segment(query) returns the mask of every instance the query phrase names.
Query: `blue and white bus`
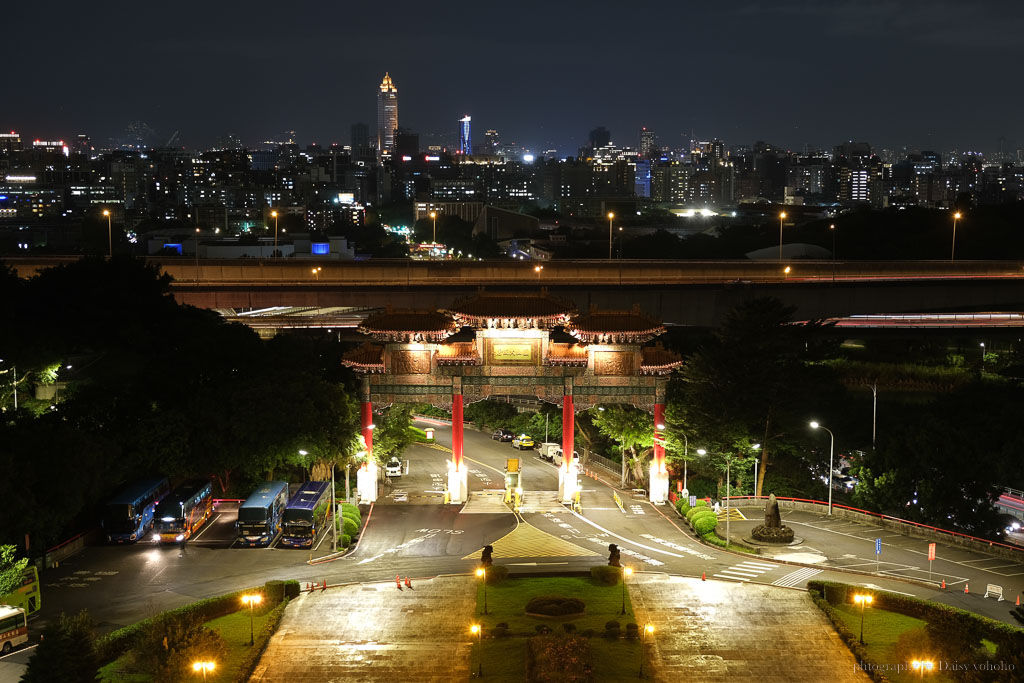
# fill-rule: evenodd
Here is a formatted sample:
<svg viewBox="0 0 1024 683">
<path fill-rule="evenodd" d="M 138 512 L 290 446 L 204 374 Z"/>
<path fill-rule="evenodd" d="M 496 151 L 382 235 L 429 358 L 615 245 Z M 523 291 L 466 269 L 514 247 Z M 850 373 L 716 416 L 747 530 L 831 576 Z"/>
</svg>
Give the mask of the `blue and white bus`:
<svg viewBox="0 0 1024 683">
<path fill-rule="evenodd" d="M 284 512 L 281 545 L 300 548 L 311 548 L 318 533 L 329 524 L 331 497 L 330 482 L 320 481 L 311 481 L 303 484 L 288 502 Z"/>
<path fill-rule="evenodd" d="M 169 493 L 170 487 L 167 478 L 160 478 L 137 482 L 123 490 L 108 503 L 103 513 L 102 522 L 108 542 L 117 543 L 131 543 L 143 538 L 153 523 L 154 513 L 158 503 Z"/>
<path fill-rule="evenodd" d="M 206 522 L 213 510 L 212 487 L 209 481 L 193 480 L 180 485 L 160 501 L 154 514 L 155 540 L 163 542 L 182 542 L 188 539 Z"/>
<path fill-rule="evenodd" d="M 288 499 L 288 483 L 281 481 L 272 481 L 261 484 L 239 508 L 236 525 L 239 545 L 254 546 L 261 546 L 270 544 L 281 529 L 283 515 Z"/>
</svg>

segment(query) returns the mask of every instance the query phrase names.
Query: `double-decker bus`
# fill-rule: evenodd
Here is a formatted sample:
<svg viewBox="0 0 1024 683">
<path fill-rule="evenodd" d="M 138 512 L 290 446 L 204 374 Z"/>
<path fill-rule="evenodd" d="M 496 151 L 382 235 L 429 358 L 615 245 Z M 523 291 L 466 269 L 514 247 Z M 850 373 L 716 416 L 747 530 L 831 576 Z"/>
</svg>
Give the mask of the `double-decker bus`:
<svg viewBox="0 0 1024 683">
<path fill-rule="evenodd" d="M 155 509 L 160 500 L 169 493 L 170 487 L 166 478 L 161 478 L 137 482 L 123 490 L 108 503 L 103 514 L 102 525 L 107 535 L 107 541 L 115 543 L 130 543 L 142 539 L 153 523 Z"/>
<path fill-rule="evenodd" d="M 282 518 L 288 499 L 288 483 L 283 481 L 272 481 L 261 484 L 239 508 L 236 526 L 239 544 L 249 546 L 269 545 L 281 529 Z"/>
<path fill-rule="evenodd" d="M 281 545 L 302 548 L 311 548 L 318 533 L 329 524 L 331 497 L 330 482 L 320 481 L 311 481 L 303 484 L 298 491 L 288 502 L 284 512 Z"/>
<path fill-rule="evenodd" d="M 0 654 L 6 655 L 16 647 L 28 642 L 28 632 L 26 611 L 22 608 L 5 605 L 0 605 Z"/>
<path fill-rule="evenodd" d="M 212 512 L 212 487 L 209 482 L 201 480 L 193 480 L 180 485 L 160 501 L 154 514 L 155 522 L 154 526 L 155 530 L 154 540 L 165 542 L 185 541 L 206 522 Z"/>
<path fill-rule="evenodd" d="M 12 592 L 6 595 L 0 596 L 0 604 L 21 608 L 28 614 L 36 612 L 41 606 L 41 594 L 37 568 L 33 565 L 27 565 L 23 572 L 21 585 Z"/>
</svg>

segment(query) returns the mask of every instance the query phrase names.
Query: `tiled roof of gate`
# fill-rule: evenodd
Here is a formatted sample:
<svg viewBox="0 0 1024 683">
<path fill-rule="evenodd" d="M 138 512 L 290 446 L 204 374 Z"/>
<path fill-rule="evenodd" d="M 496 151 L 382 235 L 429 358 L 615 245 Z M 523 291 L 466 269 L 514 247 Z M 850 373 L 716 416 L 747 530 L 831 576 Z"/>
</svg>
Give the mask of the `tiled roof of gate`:
<svg viewBox="0 0 1024 683">
<path fill-rule="evenodd" d="M 581 344 L 575 344 L 557 343 L 549 342 L 547 349 L 547 355 L 546 360 L 549 365 L 576 366 L 585 366 L 588 361 L 588 355 L 586 347 Z"/>
<path fill-rule="evenodd" d="M 490 319 L 502 319 L 536 320 L 540 324 L 563 324 L 576 310 L 575 304 L 569 301 L 550 296 L 545 293 L 481 293 L 455 302 L 448 312 L 456 318 L 471 322 L 478 322 Z"/>
<path fill-rule="evenodd" d="M 641 374 L 669 374 L 683 363 L 683 359 L 678 354 L 663 348 L 659 343 L 652 347 L 644 347 L 642 351 Z"/>
<path fill-rule="evenodd" d="M 665 327 L 658 321 L 637 310 L 631 311 L 593 311 L 579 316 L 567 326 L 566 331 L 585 343 L 642 343 L 665 332 Z"/>
<path fill-rule="evenodd" d="M 457 342 L 438 346 L 436 358 L 439 365 L 475 365 L 479 364 L 481 359 L 477 353 L 476 342 Z"/>
<path fill-rule="evenodd" d="M 441 341 L 459 330 L 458 326 L 452 318 L 444 313 L 436 311 L 423 311 L 407 310 L 395 311 L 389 310 L 382 313 L 371 315 L 358 327 L 359 331 L 383 341 Z"/>
<path fill-rule="evenodd" d="M 357 372 L 374 373 L 383 373 L 385 369 L 383 358 L 383 346 L 376 344 L 365 343 L 355 349 L 349 351 L 344 354 L 342 359 L 342 363 Z"/>
</svg>

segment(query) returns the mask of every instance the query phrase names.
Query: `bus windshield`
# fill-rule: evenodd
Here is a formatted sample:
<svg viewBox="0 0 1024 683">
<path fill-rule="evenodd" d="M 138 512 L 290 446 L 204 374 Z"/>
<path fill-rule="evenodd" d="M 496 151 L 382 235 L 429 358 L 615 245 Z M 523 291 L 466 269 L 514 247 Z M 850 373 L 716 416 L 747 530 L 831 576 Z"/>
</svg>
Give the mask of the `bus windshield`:
<svg viewBox="0 0 1024 683">
<path fill-rule="evenodd" d="M 103 516 L 103 524 L 104 528 L 113 533 L 125 533 L 133 531 L 135 528 L 134 512 L 132 506 L 128 504 L 111 504 L 106 507 Z"/>
<path fill-rule="evenodd" d="M 283 523 L 287 525 L 305 526 L 312 526 L 313 522 L 313 510 L 308 510 L 286 509 L 283 516 Z"/>
<path fill-rule="evenodd" d="M 252 507 L 246 508 L 239 508 L 238 515 L 238 521 L 245 523 L 265 523 L 267 518 L 267 508 L 256 508 Z"/>
</svg>

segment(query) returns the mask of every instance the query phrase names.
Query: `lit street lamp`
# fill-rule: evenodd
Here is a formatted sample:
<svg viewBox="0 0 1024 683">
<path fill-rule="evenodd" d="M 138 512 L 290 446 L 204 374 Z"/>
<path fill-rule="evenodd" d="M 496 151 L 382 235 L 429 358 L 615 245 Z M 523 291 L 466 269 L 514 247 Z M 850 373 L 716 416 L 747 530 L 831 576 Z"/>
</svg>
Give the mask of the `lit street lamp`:
<svg viewBox="0 0 1024 683">
<path fill-rule="evenodd" d="M 863 632 L 864 630 L 864 610 L 866 606 L 871 604 L 874 598 L 870 595 L 858 594 L 854 596 L 854 601 L 860 606 L 861 610 L 860 639 L 860 644 L 864 644 Z"/>
<path fill-rule="evenodd" d="M 103 214 L 108 220 L 108 257 L 112 259 L 112 227 L 111 220 L 112 222 L 111 212 L 108 210 L 104 210 Z"/>
<path fill-rule="evenodd" d="M 924 674 L 926 671 L 930 673 L 934 667 L 934 662 L 930 660 L 912 660 L 911 665 L 913 670 L 919 673 L 919 678 L 923 679 Z"/>
<path fill-rule="evenodd" d="M 476 576 L 482 579 L 483 584 L 484 606 L 483 614 L 488 614 L 487 599 L 487 589 L 486 572 L 486 568 L 481 567 L 476 570 Z"/>
<path fill-rule="evenodd" d="M 613 220 L 616 215 L 612 212 L 608 212 L 607 217 L 609 221 L 609 246 L 608 259 L 611 260 L 612 258 L 612 252 L 613 230 Z"/>
<path fill-rule="evenodd" d="M 631 567 L 625 566 L 622 569 L 622 603 L 621 616 L 626 614 L 625 598 L 626 592 L 626 579 L 633 574 L 633 570 Z"/>
<path fill-rule="evenodd" d="M 834 436 L 833 432 L 816 421 L 811 421 L 810 426 L 814 429 L 823 429 L 830 434 L 830 457 L 828 485 L 828 515 L 832 516 L 832 488 L 833 468 L 834 446 Z"/>
<path fill-rule="evenodd" d="M 478 677 L 483 677 L 482 668 L 482 625 L 478 624 L 472 624 L 470 630 L 472 634 L 478 636 Z"/>
<path fill-rule="evenodd" d="M 311 270 L 311 271 L 315 276 L 317 281 L 319 281 L 319 275 L 322 269 L 322 267 L 316 267 Z"/>
<path fill-rule="evenodd" d="M 779 250 L 778 259 L 781 263 L 782 257 L 783 233 L 783 223 L 787 215 L 785 211 L 781 211 L 779 215 Z"/>
<path fill-rule="evenodd" d="M 196 226 L 195 231 L 195 259 L 196 279 L 197 284 L 199 280 L 199 247 L 198 243 L 200 234 L 200 228 Z"/>
<path fill-rule="evenodd" d="M 278 212 L 275 210 L 271 212 L 271 216 L 275 219 L 274 250 L 273 256 L 277 256 L 278 242 Z"/>
<path fill-rule="evenodd" d="M 981 351 L 981 368 L 983 372 L 984 370 L 985 356 L 985 343 L 981 341 L 980 345 Z"/>
<path fill-rule="evenodd" d="M 242 602 L 248 605 L 250 610 L 250 646 L 254 645 L 254 639 L 253 622 L 254 618 L 253 614 L 255 605 L 260 604 L 262 600 L 262 595 L 258 594 L 247 595 L 242 595 Z"/>
<path fill-rule="evenodd" d="M 646 642 L 648 634 L 653 634 L 654 630 L 653 624 L 647 623 L 644 627 L 642 639 L 641 650 L 639 674 L 639 678 L 644 678 L 643 670 L 644 658 Z"/>
<path fill-rule="evenodd" d="M 195 661 L 192 666 L 194 672 L 202 672 L 204 681 L 207 681 L 207 672 L 215 670 L 215 662 L 211 661 Z"/>
<path fill-rule="evenodd" d="M 955 244 L 956 228 L 958 220 L 962 217 L 960 212 L 955 212 L 953 215 L 953 231 L 952 235 L 951 258 L 951 262 L 955 260 Z"/>
<path fill-rule="evenodd" d="M 432 220 L 433 224 L 433 233 L 432 244 L 436 244 L 436 220 L 437 214 L 435 211 L 431 211 L 429 215 Z"/>
<path fill-rule="evenodd" d="M 835 224 L 830 224 L 829 228 L 832 233 L 833 248 L 832 253 L 832 278 L 833 282 L 835 281 L 837 253 L 836 252 L 836 238 L 837 232 Z"/>
</svg>

